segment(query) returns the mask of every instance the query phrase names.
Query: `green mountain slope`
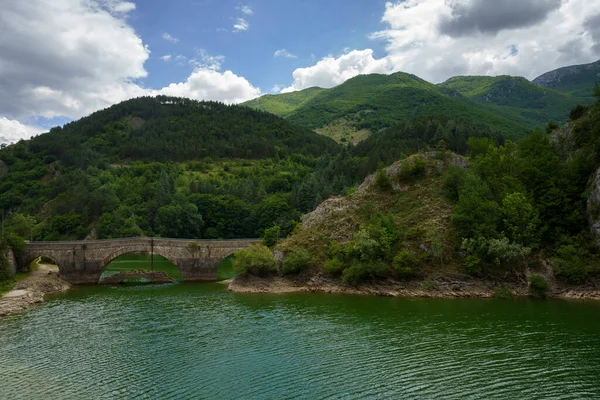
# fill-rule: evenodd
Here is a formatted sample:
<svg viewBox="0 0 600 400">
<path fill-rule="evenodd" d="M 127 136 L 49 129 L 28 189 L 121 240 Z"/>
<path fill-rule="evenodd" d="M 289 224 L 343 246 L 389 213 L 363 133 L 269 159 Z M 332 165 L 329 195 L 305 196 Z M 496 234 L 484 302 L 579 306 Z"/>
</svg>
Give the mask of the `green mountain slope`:
<svg viewBox="0 0 600 400">
<path fill-rule="evenodd" d="M 313 169 L 321 158 L 328 159 L 342 150 L 334 141 L 304 128 L 295 126 L 275 115 L 242 107 L 161 96 L 156 98 L 142 98 L 126 101 L 26 141 L 21 141 L 0 150 L 0 206 L 7 217 L 6 231 L 40 240 L 51 240 L 140 236 L 224 238 L 255 237 L 276 223 L 284 234 L 290 232 L 300 215 L 292 192 Z"/>
<path fill-rule="evenodd" d="M 298 105 L 294 111 L 287 110 L 285 116 L 290 122 L 316 129 L 330 126 L 347 124 L 357 130 L 366 129 L 373 133 L 420 115 L 459 115 L 465 118 L 472 118 L 484 123 L 497 130 L 501 131 L 505 136 L 514 138 L 522 136 L 527 130 L 514 122 L 478 108 L 467 99 L 452 89 L 434 85 L 413 75 L 399 72 L 391 75 L 376 74 L 357 76 L 333 88 L 309 93 L 312 97 Z M 269 107 L 262 106 L 263 110 L 280 114 L 278 101 L 284 102 L 287 95 L 269 96 Z M 245 103 L 246 106 L 256 107 L 256 100 L 252 103 Z"/>
<path fill-rule="evenodd" d="M 593 63 L 566 67 L 551 71 L 540 76 L 533 80 L 533 83 L 545 87 L 579 96 L 590 97 L 595 82 L 600 82 L 600 60 Z"/>
<path fill-rule="evenodd" d="M 284 117 L 288 116 L 320 93 L 326 89 L 324 89 L 317 87 L 313 87 L 304 90 L 277 95 L 266 95 L 256 99 L 248 101 L 243 104 L 251 108 L 272 113 L 279 116 Z"/>
<path fill-rule="evenodd" d="M 565 122 L 568 116 L 568 111 L 577 104 L 588 104 L 594 101 L 591 97 L 580 97 L 539 86 L 522 77 L 502 76 L 495 77 L 479 76 L 462 76 L 454 77 L 439 85 L 454 90 L 474 102 L 478 107 L 531 128 L 538 128 L 551 120 Z"/>
</svg>

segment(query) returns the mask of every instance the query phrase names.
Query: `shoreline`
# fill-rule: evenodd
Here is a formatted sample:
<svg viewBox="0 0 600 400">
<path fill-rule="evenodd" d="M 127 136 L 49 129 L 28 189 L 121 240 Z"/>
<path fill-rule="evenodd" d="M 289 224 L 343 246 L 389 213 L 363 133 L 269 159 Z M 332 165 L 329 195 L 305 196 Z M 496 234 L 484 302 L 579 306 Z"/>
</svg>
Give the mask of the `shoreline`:
<svg viewBox="0 0 600 400">
<path fill-rule="evenodd" d="M 13 289 L 3 295 L 0 299 L 0 318 L 22 312 L 44 301 L 44 295 L 64 292 L 72 286 L 58 276 L 58 267 L 43 264 L 39 264 L 37 270 L 31 271 L 28 277 L 17 283 Z"/>
<path fill-rule="evenodd" d="M 317 275 L 308 279 L 276 277 L 269 277 L 263 278 L 251 276 L 236 277 L 223 283 L 228 285 L 228 290 L 233 293 L 246 294 L 277 294 L 310 293 L 347 294 L 371 296 L 416 298 L 470 298 L 477 299 L 494 298 L 498 284 L 490 281 L 478 280 L 454 280 L 442 278 L 434 281 L 435 287 L 423 287 L 423 282 L 411 281 L 388 281 L 377 283 L 359 285 L 355 287 L 334 279 Z M 547 299 L 600 300 L 600 289 L 586 286 L 570 286 L 553 284 L 547 294 Z M 512 297 L 529 297 L 530 293 L 527 285 L 506 284 L 505 287 L 512 293 Z"/>
</svg>

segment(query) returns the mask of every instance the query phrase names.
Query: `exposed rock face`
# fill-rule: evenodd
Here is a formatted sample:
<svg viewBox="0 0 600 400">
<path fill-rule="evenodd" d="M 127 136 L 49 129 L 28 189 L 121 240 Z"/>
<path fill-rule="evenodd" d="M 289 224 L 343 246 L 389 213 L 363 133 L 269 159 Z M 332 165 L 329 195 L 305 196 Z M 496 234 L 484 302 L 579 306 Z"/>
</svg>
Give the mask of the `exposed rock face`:
<svg viewBox="0 0 600 400">
<path fill-rule="evenodd" d="M 551 88 L 558 87 L 565 78 L 565 77 L 588 72 L 596 72 L 596 74 L 600 79 L 600 60 L 593 63 L 573 66 L 566 67 L 548 72 L 534 79 L 532 82 L 540 86 Z"/>
</svg>

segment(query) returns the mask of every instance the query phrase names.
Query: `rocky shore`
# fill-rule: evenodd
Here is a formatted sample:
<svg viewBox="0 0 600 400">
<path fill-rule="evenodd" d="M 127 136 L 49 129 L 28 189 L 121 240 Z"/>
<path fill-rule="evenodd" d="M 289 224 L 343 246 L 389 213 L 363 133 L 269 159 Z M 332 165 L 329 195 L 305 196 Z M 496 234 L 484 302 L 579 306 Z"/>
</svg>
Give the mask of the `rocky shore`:
<svg viewBox="0 0 600 400">
<path fill-rule="evenodd" d="M 44 265 L 39 265 L 37 271 L 32 271 L 27 278 L 17 283 L 14 289 L 0 298 L 0 317 L 9 315 L 23 311 L 37 304 L 42 303 L 45 295 L 65 291 L 69 289 L 71 285 L 59 278 L 58 271 L 54 266 Z"/>
<path fill-rule="evenodd" d="M 251 276 L 240 276 L 227 282 L 229 291 L 236 293 L 245 293 L 280 294 L 306 292 L 311 292 L 399 297 L 442 298 L 491 298 L 498 294 L 498 288 L 502 286 L 516 297 L 529 296 L 530 292 L 526 283 L 501 285 L 496 282 L 471 279 L 463 279 L 463 277 L 446 277 L 420 281 L 395 281 L 391 280 L 375 284 L 365 284 L 357 286 L 352 286 L 335 279 L 320 274 L 309 278 L 299 278 L 269 277 L 263 278 Z M 593 283 L 583 286 L 563 286 L 555 284 L 550 286 L 548 293 L 548 298 L 569 299 L 581 299 L 600 300 L 600 289 Z"/>
</svg>

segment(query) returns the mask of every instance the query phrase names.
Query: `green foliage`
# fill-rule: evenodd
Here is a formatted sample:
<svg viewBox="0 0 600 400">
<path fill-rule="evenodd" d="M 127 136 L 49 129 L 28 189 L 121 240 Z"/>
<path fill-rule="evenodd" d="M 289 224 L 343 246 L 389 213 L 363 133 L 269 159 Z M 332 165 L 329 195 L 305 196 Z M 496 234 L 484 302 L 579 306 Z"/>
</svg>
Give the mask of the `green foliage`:
<svg viewBox="0 0 600 400">
<path fill-rule="evenodd" d="M 398 180 L 406 182 L 413 182 L 425 176 L 426 173 L 427 161 L 420 156 L 416 156 L 409 162 L 405 163 L 403 167 L 400 171 L 398 175 Z"/>
<path fill-rule="evenodd" d="M 503 217 L 504 232 L 509 239 L 519 244 L 534 248 L 539 246 L 541 238 L 541 231 L 539 226 L 541 223 L 537 212 L 523 193 L 513 193 L 505 196 L 502 202 L 501 212 Z"/>
<path fill-rule="evenodd" d="M 334 274 L 336 274 L 340 273 L 345 269 L 346 265 L 336 256 L 336 257 L 330 259 L 325 263 L 324 268 L 327 272 Z"/>
<path fill-rule="evenodd" d="M 265 229 L 263 236 L 262 243 L 266 246 L 271 248 L 275 246 L 279 240 L 281 235 L 281 228 L 277 225 L 270 228 Z"/>
<path fill-rule="evenodd" d="M 560 125 L 554 121 L 550 121 L 546 126 L 546 128 L 545 129 L 547 134 L 550 134 L 556 130 L 560 128 Z"/>
<path fill-rule="evenodd" d="M 510 241 L 507 237 L 495 238 L 485 238 L 481 237 L 477 239 L 463 239 L 462 245 L 462 249 L 467 251 L 466 267 L 469 272 L 473 273 L 477 273 L 482 271 L 486 264 L 506 267 L 518 264 L 531 252 L 530 248 L 521 245 Z"/>
<path fill-rule="evenodd" d="M 428 277 L 422 281 L 420 285 L 423 290 L 430 291 L 434 290 L 437 288 L 437 284 L 435 280 L 434 280 L 430 277 Z"/>
<path fill-rule="evenodd" d="M 529 284 L 530 292 L 533 296 L 541 298 L 545 298 L 547 294 L 548 288 L 548 283 L 544 277 L 540 275 L 530 275 L 529 278 Z"/>
<path fill-rule="evenodd" d="M 419 263 L 417 258 L 411 251 L 403 250 L 398 252 L 394 258 L 392 264 L 396 272 L 401 276 L 405 277 L 409 277 L 414 276 L 418 268 Z"/>
<path fill-rule="evenodd" d="M 236 273 L 241 274 L 248 274 L 258 276 L 265 276 L 274 273 L 277 268 L 277 260 L 273 255 L 271 250 L 267 246 L 255 244 L 249 247 L 249 248 L 237 251 L 233 260 L 233 268 Z"/>
<path fill-rule="evenodd" d="M 392 186 L 391 184 L 388 176 L 385 169 L 380 164 L 375 175 L 375 179 L 374 181 L 377 188 L 383 191 L 387 191 L 391 190 Z"/>
<path fill-rule="evenodd" d="M 588 108 L 580 104 L 578 105 L 572 109 L 569 115 L 569 119 L 572 121 L 575 121 L 581 118 L 585 113 L 588 109 Z"/>
<path fill-rule="evenodd" d="M 600 101 L 600 85 L 596 82 L 595 81 L 593 92 L 593 96 L 597 97 Z"/>
<path fill-rule="evenodd" d="M 347 268 L 343 270 L 342 277 L 343 282 L 353 285 L 358 285 L 361 283 L 372 281 L 383 278 L 387 275 L 389 268 L 384 262 L 380 261 L 371 262 L 367 261 L 358 261 L 353 263 Z"/>
<path fill-rule="evenodd" d="M 198 212 L 197 206 L 183 201 L 181 202 L 167 205 L 159 208 L 156 217 L 157 232 L 163 237 L 185 237 L 190 238 L 199 237 L 203 224 L 202 216 Z"/>
<path fill-rule="evenodd" d="M 524 78 L 508 76 L 489 77 L 483 76 L 462 76 L 452 78 L 441 85 L 455 90 L 475 103 L 478 107 L 515 122 L 523 126 L 531 129 L 543 127 L 550 120 L 565 121 L 567 117 L 567 110 L 579 103 L 589 103 L 589 98 L 578 94 L 564 93 L 537 85 Z"/>
<path fill-rule="evenodd" d="M 309 263 L 311 258 L 309 253 L 302 249 L 298 249 L 291 252 L 287 255 L 283 263 L 282 271 L 284 275 L 296 274 L 300 273 L 304 271 L 309 267 Z"/>
<path fill-rule="evenodd" d="M 488 185 L 478 176 L 472 173 L 465 174 L 465 176 L 462 188 L 452 221 L 463 237 L 469 238 L 488 237 L 496 237 L 498 226 L 501 218 L 500 207 L 493 199 Z"/>
<path fill-rule="evenodd" d="M 585 250 L 573 245 L 566 245 L 558 248 L 555 257 L 551 258 L 551 262 L 554 269 L 554 275 L 558 278 L 573 284 L 583 283 L 587 278 L 590 268 L 589 264 L 590 254 Z"/>
<path fill-rule="evenodd" d="M 511 299 L 514 297 L 514 293 L 505 285 L 501 285 L 493 289 L 493 295 L 491 295 L 495 298 L 506 299 Z"/>
<path fill-rule="evenodd" d="M 462 188 L 467 174 L 465 170 L 453 164 L 452 163 L 449 167 L 443 182 L 443 193 L 445 197 L 454 202 L 458 202 Z"/>
</svg>

